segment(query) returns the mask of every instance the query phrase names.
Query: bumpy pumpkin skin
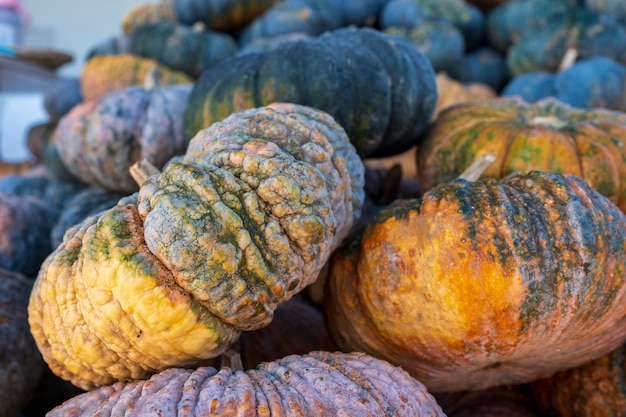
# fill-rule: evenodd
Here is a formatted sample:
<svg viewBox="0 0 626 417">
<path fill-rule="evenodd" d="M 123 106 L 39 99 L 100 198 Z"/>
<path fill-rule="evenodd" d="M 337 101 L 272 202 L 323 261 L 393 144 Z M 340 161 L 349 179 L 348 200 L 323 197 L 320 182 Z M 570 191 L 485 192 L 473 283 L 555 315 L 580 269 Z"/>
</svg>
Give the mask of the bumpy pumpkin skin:
<svg viewBox="0 0 626 417">
<path fill-rule="evenodd" d="M 626 336 L 623 303 L 624 297 L 626 217 L 617 207 L 590 187 L 581 178 L 549 172 L 532 171 L 510 175 L 501 183 L 491 179 L 474 182 L 459 179 L 436 187 L 426 192 L 421 200 L 398 200 L 382 212 L 361 236 L 338 250 L 331 259 L 324 303 L 325 313 L 331 334 L 342 350 L 363 351 L 403 367 L 434 392 L 473 390 L 499 385 L 524 383 L 602 356 L 619 346 Z"/>
<path fill-rule="evenodd" d="M 23 406 L 29 401 L 41 379 L 46 368 L 30 333 L 27 318 L 27 307 L 29 294 L 34 281 L 19 273 L 13 272 L 0 268 L 0 338 L 1 342 L 0 347 L 0 415 L 8 417 L 18 417 Z"/>
<path fill-rule="evenodd" d="M 126 35 L 132 34 L 136 29 L 145 25 L 160 22 L 176 22 L 176 17 L 173 0 L 163 0 L 152 3 L 148 3 L 139 5 L 132 8 L 123 16 L 121 24 L 122 32 Z"/>
<path fill-rule="evenodd" d="M 183 117 L 188 98 L 192 88 L 191 84 L 157 86 L 151 89 L 136 86 L 109 93 L 97 99 L 87 101 L 78 105 L 59 122 L 54 133 L 54 142 L 62 163 L 72 175 L 87 184 L 101 187 L 113 192 L 124 193 L 132 193 L 139 188 L 129 172 L 130 165 L 145 158 L 158 168 L 162 167 L 171 157 L 184 154 L 189 140 L 184 132 Z"/>
<path fill-rule="evenodd" d="M 557 415 L 563 417 L 593 417 L 597 416 L 618 417 L 623 416 L 626 409 L 626 384 L 625 373 L 626 367 L 625 346 L 623 345 L 611 353 L 572 369 L 556 373 L 548 378 L 531 382 L 531 387 L 540 409 L 549 415 Z"/>
<path fill-rule="evenodd" d="M 493 153 L 496 159 L 486 170 L 482 177 L 501 178 L 517 170 L 548 170 L 582 177 L 594 188 L 617 204 L 622 210 L 626 210 L 626 114 L 604 109 L 578 109 L 553 99 L 542 100 L 531 104 L 514 97 L 508 97 L 497 100 L 460 104 L 443 112 L 422 138 L 418 148 L 418 176 L 425 189 L 457 177 L 475 160 L 482 155 Z"/>
<path fill-rule="evenodd" d="M 346 131 L 351 141 L 361 156 L 379 157 L 397 154 L 411 147 L 420 133 L 424 131 L 434 110 L 437 97 L 434 71 L 427 57 L 406 40 L 367 28 L 345 28 L 325 33 L 316 38 L 296 40 L 269 51 L 239 55 L 227 58 L 204 72 L 194 85 L 185 113 L 185 126 L 187 134 L 191 136 L 233 112 L 265 105 L 278 101 L 296 103 L 317 108 L 331 115 Z"/>
<path fill-rule="evenodd" d="M 79 78 L 81 91 L 84 101 L 90 101 L 112 92 L 133 86 L 143 85 L 148 73 L 155 68 L 159 70 L 161 85 L 189 84 L 193 83 L 193 78 L 183 72 L 174 70 L 159 63 L 155 59 L 141 57 L 128 53 L 122 53 L 115 55 L 98 55 L 86 61 Z"/>
<path fill-rule="evenodd" d="M 279 104 L 237 113 L 199 133 L 190 143 L 186 156 L 168 164 L 161 174 L 150 176 L 138 193 L 98 216 L 92 216 L 66 232 L 63 242 L 46 260 L 39 273 L 29 304 L 29 320 L 34 337 L 47 363 L 56 374 L 85 390 L 119 380 L 139 379 L 173 366 L 190 366 L 218 356 L 236 341 L 241 330 L 254 330 L 268 325 L 278 304 L 288 299 L 316 280 L 323 266 L 359 217 L 363 198 L 363 164 L 343 130 L 329 115 L 315 109 L 289 104 Z"/>
<path fill-rule="evenodd" d="M 246 371 L 224 368 L 200 367 L 196 369 L 168 369 L 150 379 L 125 384 L 120 382 L 76 397 L 49 412 L 47 417 L 73 416 L 77 417 L 98 415 L 108 417 L 122 410 L 127 417 L 157 415 L 198 417 L 243 415 L 253 417 L 270 416 L 348 416 L 371 417 L 389 416 L 408 417 L 444 417 L 441 408 L 420 382 L 410 377 L 406 372 L 387 363 L 360 353 L 349 354 L 315 351 L 305 355 L 290 355 Z"/>
</svg>

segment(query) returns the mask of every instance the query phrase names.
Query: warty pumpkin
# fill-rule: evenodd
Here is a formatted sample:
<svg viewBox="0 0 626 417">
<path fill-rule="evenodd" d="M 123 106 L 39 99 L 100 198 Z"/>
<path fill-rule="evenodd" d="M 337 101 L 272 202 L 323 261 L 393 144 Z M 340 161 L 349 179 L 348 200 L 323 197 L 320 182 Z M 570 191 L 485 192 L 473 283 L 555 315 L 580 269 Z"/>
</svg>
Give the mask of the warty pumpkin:
<svg viewBox="0 0 626 417">
<path fill-rule="evenodd" d="M 22 274 L 0 268 L 0 411 L 0 415 L 7 417 L 19 417 L 21 410 L 32 397 L 37 386 L 43 377 L 46 367 L 30 333 L 27 318 L 27 307 L 29 294 L 33 285 L 33 281 Z"/>
<path fill-rule="evenodd" d="M 579 109 L 550 98 L 533 103 L 527 103 L 516 97 L 508 97 L 494 100 L 460 104 L 443 111 L 420 139 L 417 156 L 418 176 L 425 189 L 457 177 L 473 161 L 482 155 L 493 153 L 497 159 L 485 170 L 484 177 L 501 178 L 515 171 L 536 169 L 552 171 L 575 175 L 583 178 L 594 188 L 617 204 L 622 210 L 626 210 L 626 113 L 602 109 Z"/>
<path fill-rule="evenodd" d="M 192 84 L 193 78 L 182 72 L 171 69 L 159 63 L 154 59 L 142 57 L 128 53 L 122 53 L 115 55 L 98 55 L 86 61 L 82 69 L 79 79 L 83 101 L 91 101 L 109 93 L 129 87 L 142 85 L 150 72 L 155 68 L 160 72 L 160 85 Z"/>
<path fill-rule="evenodd" d="M 626 312 L 623 307 L 626 294 L 626 215 L 580 178 L 548 171 L 530 171 L 511 174 L 500 182 L 493 179 L 474 181 L 458 179 L 441 184 L 425 192 L 421 199 L 396 200 L 360 233 L 349 240 L 331 256 L 324 299 L 325 318 L 333 339 L 343 351 L 362 351 L 402 367 L 423 383 L 432 393 L 484 389 L 494 386 L 529 382 L 602 356 L 620 346 L 626 338 Z"/>
<path fill-rule="evenodd" d="M 113 192 L 128 194 L 137 190 L 138 186 L 129 172 L 130 165 L 146 158 L 159 169 L 172 157 L 184 154 L 189 140 L 184 131 L 183 117 L 192 86 L 191 84 L 177 84 L 173 85 L 161 84 L 161 73 L 154 68 L 147 76 L 143 86 L 130 86 L 84 102 L 74 107 L 57 125 L 54 132 L 54 144 L 63 165 L 74 177 L 87 184 L 101 187 Z"/>
<path fill-rule="evenodd" d="M 344 28 L 327 32 L 318 37 L 287 42 L 269 51 L 237 55 L 227 58 L 204 72 L 194 85 L 185 113 L 185 128 L 189 136 L 236 111 L 266 105 L 277 101 L 297 103 L 319 109 L 331 115 L 345 130 L 352 143 L 362 157 L 386 156 L 399 153 L 411 147 L 427 126 L 435 107 L 437 96 L 434 70 L 427 57 L 408 41 L 370 28 Z"/>
<path fill-rule="evenodd" d="M 168 369 L 147 380 L 124 383 L 120 382 L 76 397 L 49 412 L 46 417 L 72 416 L 77 417 L 98 415 L 108 417 L 122 411 L 126 417 L 137 417 L 149 415 L 202 417 L 243 415 L 253 417 L 270 416 L 348 416 L 371 417 L 389 416 L 406 417 L 436 417 L 444 415 L 437 403 L 420 382 L 412 378 L 404 371 L 385 362 L 361 353 L 333 353 L 322 351 L 315 351 L 304 355 L 290 355 L 245 371 L 226 367 L 219 370 L 212 367 L 201 367 L 194 369 Z"/>
<path fill-rule="evenodd" d="M 363 194 L 363 164 L 342 128 L 325 112 L 293 104 L 276 104 L 236 113 L 202 131 L 192 139 L 185 155 L 168 163 L 162 171 L 149 176 L 138 192 L 98 216 L 93 216 L 66 231 L 63 243 L 47 258 L 38 275 L 28 308 L 31 330 L 46 362 L 57 375 L 85 389 L 122 380 L 143 378 L 166 368 L 198 364 L 222 353 L 237 340 L 241 331 L 263 328 L 271 322 L 276 307 L 316 280 L 323 266 L 360 216 Z"/>
</svg>

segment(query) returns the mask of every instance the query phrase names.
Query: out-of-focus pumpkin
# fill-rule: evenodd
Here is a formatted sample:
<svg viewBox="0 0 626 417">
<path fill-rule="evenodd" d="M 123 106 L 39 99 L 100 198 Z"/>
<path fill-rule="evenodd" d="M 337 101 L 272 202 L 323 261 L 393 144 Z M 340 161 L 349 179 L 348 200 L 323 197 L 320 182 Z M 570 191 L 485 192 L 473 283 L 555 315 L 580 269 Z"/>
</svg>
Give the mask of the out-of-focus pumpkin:
<svg viewBox="0 0 626 417">
<path fill-rule="evenodd" d="M 490 13 L 487 20 L 487 30 L 489 41 L 501 50 L 506 52 L 507 68 L 512 76 L 537 71 L 556 72 L 568 49 L 575 49 L 580 60 L 600 55 L 609 57 L 621 63 L 626 63 L 626 26 L 620 22 L 613 15 L 588 10 L 577 0 L 548 1 L 544 0 L 521 0 L 504 3 Z"/>
<path fill-rule="evenodd" d="M 182 72 L 167 67 L 150 58 L 146 58 L 127 53 L 115 55 L 99 55 L 88 60 L 83 66 L 79 80 L 84 101 L 90 101 L 112 92 L 133 86 L 141 86 L 150 72 L 155 68 L 159 71 L 161 85 L 189 84 L 193 83 L 193 78 Z"/>
<path fill-rule="evenodd" d="M 441 111 L 454 105 L 462 103 L 480 102 L 493 99 L 499 96 L 497 92 L 487 85 L 480 83 L 463 83 L 450 77 L 444 72 L 439 72 L 436 77 L 437 88 L 438 96 L 435 111 L 432 116 L 432 120 L 436 120 Z"/>
<path fill-rule="evenodd" d="M 621 64 L 607 57 L 597 56 L 576 62 L 562 71 L 551 73 L 543 71 L 526 73 L 515 77 L 509 81 L 501 92 L 501 96 L 519 96 L 527 102 L 535 102 L 548 97 L 554 97 L 563 102 L 581 108 L 605 108 L 626 112 L 626 65 Z"/>
<path fill-rule="evenodd" d="M 7 417 L 19 417 L 21 410 L 31 398 L 44 373 L 46 367 L 30 333 L 27 318 L 27 305 L 33 281 L 20 273 L 12 272 L 0 267 L 0 396 L 0 415 Z M 4 219 L 4 215 L 0 215 L 0 219 Z"/>
<path fill-rule="evenodd" d="M 626 214 L 579 178 L 547 171 L 515 172 L 500 182 L 493 179 L 472 182 L 460 179 L 441 184 L 425 192 L 421 199 L 397 200 L 379 214 L 378 218 L 334 253 L 329 265 L 324 302 L 325 317 L 333 339 L 343 351 L 363 351 L 401 366 L 434 392 L 487 389 L 492 386 L 525 383 L 606 355 L 626 340 L 626 312 L 623 307 L 626 294 Z"/>
<path fill-rule="evenodd" d="M 241 331 L 259 329 L 270 324 L 276 307 L 316 280 L 332 251 L 338 247 L 360 215 L 363 198 L 363 164 L 342 128 L 327 114 L 316 109 L 292 104 L 278 104 L 239 112 L 199 132 L 191 141 L 185 155 L 167 164 L 162 172 L 149 176 L 137 194 L 98 216 L 93 216 L 66 231 L 63 243 L 47 258 L 38 275 L 29 306 L 30 327 L 43 357 L 56 374 L 85 389 L 122 380 L 142 378 L 172 366 L 190 366 L 219 355 L 236 341 Z"/>
<path fill-rule="evenodd" d="M 343 128 L 361 156 L 386 156 L 399 153 L 411 147 L 428 124 L 435 107 L 437 96 L 434 70 L 428 59 L 408 41 L 370 28 L 345 28 L 334 31 L 326 32 L 319 37 L 288 42 L 270 51 L 237 55 L 227 58 L 203 73 L 194 86 L 185 113 L 185 127 L 189 136 L 236 111 L 266 105 L 277 101 L 297 103 L 319 109 L 333 116 Z"/>
<path fill-rule="evenodd" d="M 80 223 L 89 216 L 97 214 L 114 206 L 125 195 L 94 186 L 89 186 L 76 194 L 65 203 L 63 208 L 52 228 L 50 237 L 52 249 L 57 247 L 63 242 L 63 236 L 68 229 L 76 224 Z"/>
<path fill-rule="evenodd" d="M 124 416 L 131 417 L 154 415 L 223 416 L 245 415 L 250 417 L 273 416 L 342 416 L 379 417 L 385 415 L 401 417 L 436 417 L 444 415 L 436 401 L 423 385 L 401 369 L 361 353 L 333 353 L 322 351 L 315 351 L 304 355 L 290 355 L 245 371 L 226 367 L 219 370 L 212 367 L 200 367 L 196 369 L 168 369 L 150 379 L 125 383 L 120 382 L 73 398 L 48 413 L 47 417 L 61 417 L 70 414 L 75 417 L 92 416 L 96 413 L 103 417 L 112 417 L 116 410 L 124 410 Z"/>
<path fill-rule="evenodd" d="M 237 44 L 232 36 L 226 33 L 207 29 L 200 25 L 192 27 L 175 22 L 158 22 L 140 27 L 129 36 L 129 43 L 128 52 L 134 55 L 152 59 L 173 70 L 181 71 L 195 79 L 199 77 L 202 72 L 226 57 L 235 54 L 238 50 Z"/>
<path fill-rule="evenodd" d="M 229 31 L 242 28 L 276 4 L 280 0 L 240 0 L 236 1 L 228 0 L 161 0 L 154 3 L 143 4 L 130 9 L 122 19 L 122 31 L 128 35 L 144 25 L 159 22 L 179 22 L 190 26 L 198 22 L 204 22 L 208 28 L 221 31 Z"/>
<path fill-rule="evenodd" d="M 192 84 L 160 85 L 161 75 L 158 70 L 153 70 L 146 76 L 145 86 L 132 86 L 115 91 L 77 105 L 58 124 L 54 133 L 54 142 L 60 159 L 67 170 L 75 177 L 87 184 L 104 188 L 110 191 L 127 194 L 137 190 L 138 186 L 129 172 L 130 166 L 145 158 L 159 169 L 173 156 L 184 154 L 189 140 L 185 134 L 183 119 L 186 106 L 192 88 Z"/>
<path fill-rule="evenodd" d="M 311 36 L 317 36 L 325 32 L 353 25 L 358 27 L 365 26 L 374 26 L 381 8 L 386 0 L 284 0 L 277 3 L 265 13 L 254 20 L 243 30 L 239 39 L 240 44 L 247 45 L 252 42 L 288 34 L 299 33 Z"/>
<path fill-rule="evenodd" d="M 55 80 L 50 87 L 44 92 L 44 107 L 49 117 L 49 123 L 56 123 L 76 105 L 83 101 L 79 79 L 75 77 L 60 77 Z"/>
<path fill-rule="evenodd" d="M 556 415 L 562 417 L 594 417 L 598 416 L 617 417 L 623 416 L 626 409 L 626 394 L 624 390 L 626 383 L 626 345 L 623 345 L 606 355 L 569 370 L 559 372 L 547 378 L 534 381 L 530 384 L 538 405 L 546 415 Z"/>
<path fill-rule="evenodd" d="M 447 71 L 451 77 L 464 83 L 481 83 L 487 85 L 496 91 L 500 91 L 510 78 L 506 66 L 506 62 L 503 54 L 494 48 L 489 46 L 482 46 L 470 51 L 466 52 L 458 64 L 454 66 Z"/>
<path fill-rule="evenodd" d="M 483 155 L 493 153 L 497 159 L 485 170 L 484 177 L 501 178 L 515 171 L 536 169 L 554 171 L 582 177 L 594 188 L 617 204 L 622 210 L 626 210 L 626 114 L 604 109 L 578 109 L 550 98 L 531 104 L 514 97 L 488 101 L 460 104 L 442 112 L 418 145 L 418 177 L 426 190 L 434 185 L 455 178 L 477 158 Z"/>
</svg>

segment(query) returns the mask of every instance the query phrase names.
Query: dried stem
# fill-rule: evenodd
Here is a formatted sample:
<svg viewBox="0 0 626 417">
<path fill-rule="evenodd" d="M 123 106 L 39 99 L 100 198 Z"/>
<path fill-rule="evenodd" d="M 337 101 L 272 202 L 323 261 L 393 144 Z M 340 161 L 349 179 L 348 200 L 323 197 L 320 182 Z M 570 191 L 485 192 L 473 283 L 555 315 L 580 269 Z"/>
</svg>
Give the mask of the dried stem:
<svg viewBox="0 0 626 417">
<path fill-rule="evenodd" d="M 240 354 L 238 351 L 232 348 L 227 349 L 221 356 L 221 362 L 220 367 L 223 368 L 227 367 L 235 371 L 240 370 L 244 370 Z"/>
<path fill-rule="evenodd" d="M 142 186 L 148 178 L 152 176 L 160 173 L 159 169 L 146 159 L 144 159 L 133 164 L 129 169 L 129 171 L 132 177 L 139 186 Z"/>
<path fill-rule="evenodd" d="M 476 159 L 458 178 L 464 179 L 470 181 L 475 181 L 479 179 L 482 174 L 483 174 L 490 164 L 494 162 L 496 158 L 494 154 L 486 154 Z"/>
</svg>

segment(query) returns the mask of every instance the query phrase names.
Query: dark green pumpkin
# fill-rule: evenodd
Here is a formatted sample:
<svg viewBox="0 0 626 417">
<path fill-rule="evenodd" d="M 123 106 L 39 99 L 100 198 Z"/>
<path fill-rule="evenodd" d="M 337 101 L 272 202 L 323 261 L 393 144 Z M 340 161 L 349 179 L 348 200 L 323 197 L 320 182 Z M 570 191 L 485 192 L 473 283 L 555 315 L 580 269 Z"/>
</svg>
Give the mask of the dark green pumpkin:
<svg viewBox="0 0 626 417">
<path fill-rule="evenodd" d="M 588 10 L 574 0 L 559 0 L 555 1 L 537 0 L 526 0 L 504 4 L 497 8 L 487 19 L 487 31 L 490 42 L 506 52 L 507 67 L 512 76 L 535 71 L 545 71 L 554 72 L 558 69 L 568 49 L 575 49 L 579 59 L 584 59 L 599 55 L 610 57 L 617 61 L 626 63 L 626 26 L 622 24 L 612 15 Z"/>
<path fill-rule="evenodd" d="M 275 5 L 264 14 L 256 19 L 246 27 L 240 37 L 240 44 L 246 45 L 256 39 L 270 38 L 291 33 L 301 33 L 311 36 L 316 36 L 328 31 L 351 25 L 360 26 L 373 26 L 376 21 L 380 10 L 385 0 L 286 0 Z"/>
<path fill-rule="evenodd" d="M 209 28 L 222 31 L 227 31 L 243 27 L 266 11 L 271 7 L 279 2 L 279 0 L 173 0 L 173 6 L 175 15 L 178 22 L 189 25 L 192 25 L 199 21 L 205 23 Z"/>
<path fill-rule="evenodd" d="M 581 108 L 607 108 L 626 112 L 626 65 L 617 62 L 607 57 L 597 56 L 579 61 L 564 71 L 556 73 L 551 73 L 543 71 L 525 73 L 511 79 L 501 92 L 501 96 L 519 96 L 528 102 L 533 102 L 549 97 L 554 97 L 563 102 Z"/>
<path fill-rule="evenodd" d="M 448 70 L 448 75 L 464 83 L 481 83 L 489 86 L 496 91 L 500 91 L 510 78 L 508 72 L 504 55 L 494 48 L 489 46 L 482 46 L 464 54 L 459 63 Z"/>
<path fill-rule="evenodd" d="M 129 37 L 129 44 L 128 51 L 135 55 L 153 59 L 168 67 L 185 73 L 196 79 L 206 69 L 228 56 L 232 55 L 237 51 L 238 47 L 233 37 L 226 33 L 189 26 L 175 22 L 158 22 L 138 27 Z"/>
<path fill-rule="evenodd" d="M 129 41 L 129 36 L 125 35 L 112 35 L 92 45 L 88 50 L 85 56 L 85 60 L 88 60 L 96 56 L 107 55 L 117 55 L 125 53 L 128 53 Z"/>
<path fill-rule="evenodd" d="M 53 81 L 49 89 L 44 92 L 44 107 L 49 117 L 49 121 L 53 123 L 57 122 L 75 106 L 83 100 L 79 79 L 72 77 L 61 77 Z"/>
<path fill-rule="evenodd" d="M 257 107 L 280 101 L 306 105 L 328 112 L 346 131 L 351 141 L 361 156 L 382 156 L 396 154 L 411 147 L 420 133 L 425 129 L 435 108 L 437 96 L 434 70 L 426 56 L 406 40 L 367 28 L 345 28 L 328 32 L 316 38 L 288 42 L 270 51 L 240 55 L 227 58 L 205 72 L 194 85 L 185 112 L 185 130 L 190 137 L 202 129 L 238 110 Z"/>
</svg>

